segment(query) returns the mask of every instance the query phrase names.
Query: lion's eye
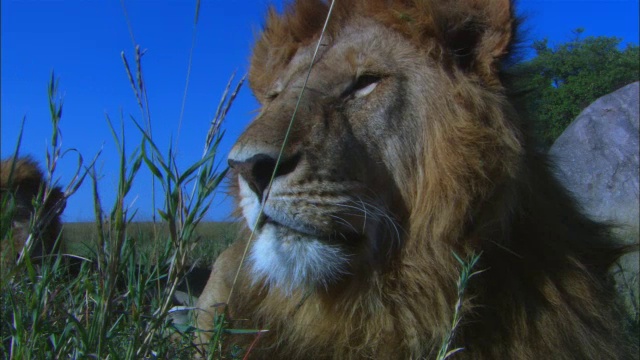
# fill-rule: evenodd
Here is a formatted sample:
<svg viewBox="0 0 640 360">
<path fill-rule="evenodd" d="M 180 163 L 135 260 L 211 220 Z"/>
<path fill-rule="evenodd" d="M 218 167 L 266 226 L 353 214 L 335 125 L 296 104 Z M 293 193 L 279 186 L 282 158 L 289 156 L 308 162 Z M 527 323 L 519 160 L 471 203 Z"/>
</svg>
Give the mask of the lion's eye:
<svg viewBox="0 0 640 360">
<path fill-rule="evenodd" d="M 279 95 L 279 91 L 270 91 L 266 93 L 266 99 L 270 101 L 275 99 Z"/>
<path fill-rule="evenodd" d="M 355 98 L 360 98 L 369 95 L 376 87 L 382 78 L 379 75 L 365 74 L 358 77 L 355 82 L 348 87 L 343 94 L 343 97 L 349 96 L 351 95 Z"/>
<path fill-rule="evenodd" d="M 277 98 L 280 94 L 284 88 L 283 83 L 281 79 L 278 79 L 267 91 L 265 95 L 267 101 L 271 101 Z"/>
</svg>

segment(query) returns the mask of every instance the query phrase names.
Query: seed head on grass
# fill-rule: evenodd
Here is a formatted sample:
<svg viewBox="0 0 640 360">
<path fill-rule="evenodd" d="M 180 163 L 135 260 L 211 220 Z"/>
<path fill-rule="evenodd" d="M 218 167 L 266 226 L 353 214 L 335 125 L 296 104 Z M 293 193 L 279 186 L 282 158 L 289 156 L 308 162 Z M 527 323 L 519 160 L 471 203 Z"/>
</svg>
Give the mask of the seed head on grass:
<svg viewBox="0 0 640 360">
<path fill-rule="evenodd" d="M 461 265 L 460 274 L 457 283 L 457 300 L 454 306 L 454 315 L 452 320 L 451 327 L 449 331 L 444 338 L 437 356 L 437 360 L 444 360 L 464 349 L 462 348 L 449 349 L 452 343 L 457 329 L 462 319 L 462 307 L 464 299 L 465 289 L 467 288 L 469 280 L 474 276 L 480 274 L 483 270 L 473 271 L 473 270 L 480 258 L 481 254 L 472 254 L 465 260 L 461 259 L 456 253 L 452 254 Z"/>
</svg>

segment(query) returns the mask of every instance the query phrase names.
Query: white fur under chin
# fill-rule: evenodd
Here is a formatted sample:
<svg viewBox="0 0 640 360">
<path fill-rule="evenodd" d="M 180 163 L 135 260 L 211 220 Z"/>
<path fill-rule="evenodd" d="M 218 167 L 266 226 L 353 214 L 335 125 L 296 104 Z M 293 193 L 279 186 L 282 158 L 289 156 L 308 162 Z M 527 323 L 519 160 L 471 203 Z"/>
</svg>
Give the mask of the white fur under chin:
<svg viewBox="0 0 640 360">
<path fill-rule="evenodd" d="M 288 229 L 279 227 L 273 224 L 266 224 L 252 246 L 249 257 L 255 281 L 265 279 L 269 286 L 274 286 L 289 294 L 294 290 L 320 286 L 326 287 L 341 276 L 347 273 L 348 257 L 340 247 L 326 243 L 308 236 L 295 233 Z"/>
</svg>

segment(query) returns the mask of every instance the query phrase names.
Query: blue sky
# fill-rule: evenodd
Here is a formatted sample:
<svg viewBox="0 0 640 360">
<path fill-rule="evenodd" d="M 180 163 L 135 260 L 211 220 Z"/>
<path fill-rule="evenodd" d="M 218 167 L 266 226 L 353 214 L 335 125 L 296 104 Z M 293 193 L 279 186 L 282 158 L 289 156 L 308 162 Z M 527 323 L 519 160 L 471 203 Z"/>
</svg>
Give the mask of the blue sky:
<svg viewBox="0 0 640 360">
<path fill-rule="evenodd" d="M 30 154 L 42 163 L 51 132 L 46 90 L 52 69 L 59 76 L 64 105 L 62 121 L 63 148 L 77 150 L 87 160 L 103 151 L 96 164 L 100 178 L 99 186 L 104 208 L 111 208 L 116 188 L 117 151 L 105 118 L 106 112 L 118 125 L 121 111 L 125 116 L 125 131 L 130 151 L 140 142 L 140 134 L 128 118 L 131 114 L 140 121 L 139 111 L 120 57 L 122 50 L 133 63 L 133 47 L 120 1 L 76 0 L 2 0 L 1 5 L 1 154 L 3 158 L 11 154 L 15 147 L 21 119 L 27 117 L 20 154 Z M 177 161 L 184 166 L 197 160 L 201 154 L 207 129 L 229 77 L 236 70 L 240 76 L 246 72 L 251 44 L 260 28 L 269 0 L 202 0 L 187 100 L 181 128 L 178 135 L 178 123 L 185 84 L 196 0 L 129 0 L 125 3 L 136 41 L 145 50 L 143 65 L 152 115 L 154 138 L 162 149 L 168 149 L 170 141 L 178 141 Z M 574 28 L 585 27 L 585 36 L 615 36 L 627 43 L 638 44 L 638 1 L 616 0 L 584 1 L 568 0 L 522 1 L 518 1 L 518 12 L 527 14 L 528 41 L 547 37 L 553 44 L 570 40 Z M 257 106 L 246 84 L 228 115 L 225 125 L 226 134 L 221 145 L 219 159 L 224 166 L 227 152 L 252 117 Z M 138 177 L 128 201 L 137 211 L 137 220 L 149 220 L 152 212 L 149 174 L 144 169 Z M 91 185 L 86 183 L 69 201 L 63 219 L 67 221 L 93 221 Z M 214 201 L 208 220 L 229 220 L 231 203 L 222 190 Z M 69 180 L 76 163 L 76 157 L 71 153 L 62 159 L 56 174 L 62 184 Z"/>
</svg>

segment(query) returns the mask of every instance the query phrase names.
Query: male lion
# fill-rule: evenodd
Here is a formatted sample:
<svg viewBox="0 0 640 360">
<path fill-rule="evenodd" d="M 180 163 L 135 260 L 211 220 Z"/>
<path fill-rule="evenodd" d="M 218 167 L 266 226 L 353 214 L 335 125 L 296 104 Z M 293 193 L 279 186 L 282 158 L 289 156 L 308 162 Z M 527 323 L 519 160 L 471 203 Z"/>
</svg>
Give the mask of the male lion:
<svg viewBox="0 0 640 360">
<path fill-rule="evenodd" d="M 210 330 L 218 303 L 225 303 L 234 328 L 268 329 L 251 348 L 251 357 L 270 359 L 374 358 L 385 359 L 434 358 L 451 329 L 458 296 L 459 258 L 481 253 L 476 275 L 467 286 L 461 316 L 449 349 L 461 348 L 456 359 L 628 359 L 637 354 L 622 327 L 621 316 L 607 270 L 624 249 L 613 245 L 606 228 L 584 217 L 551 174 L 542 155 L 536 154 L 508 97 L 500 66 L 511 46 L 515 20 L 509 0 L 337 0 L 325 33 L 317 46 L 329 6 L 321 0 L 298 0 L 281 15 L 272 10 L 253 52 L 249 80 L 262 109 L 229 154 L 239 209 L 252 233 L 235 243 L 217 259 L 199 304 L 198 327 Z M 226 337 L 226 344 L 251 344 L 254 336 Z"/>
<path fill-rule="evenodd" d="M 17 158 L 19 159 L 9 158 L 0 161 L 0 203 L 2 207 L 2 221 L 7 223 L 3 225 L 3 229 L 11 232 L 10 237 L 4 238 L 4 232 L 0 248 L 2 255 L 2 264 L 4 265 L 16 260 L 17 255 L 22 251 L 28 238 L 32 234 L 33 242 L 31 255 L 35 260 L 43 255 L 52 253 L 61 230 L 60 214 L 64 211 L 66 203 L 64 195 L 59 187 L 52 188 L 47 198 L 43 199 L 45 188 L 45 181 L 44 176 L 37 163 L 29 157 Z M 35 215 L 34 201 L 44 201 L 39 213 Z M 36 216 L 35 228 L 31 226 L 32 216 Z"/>
</svg>

